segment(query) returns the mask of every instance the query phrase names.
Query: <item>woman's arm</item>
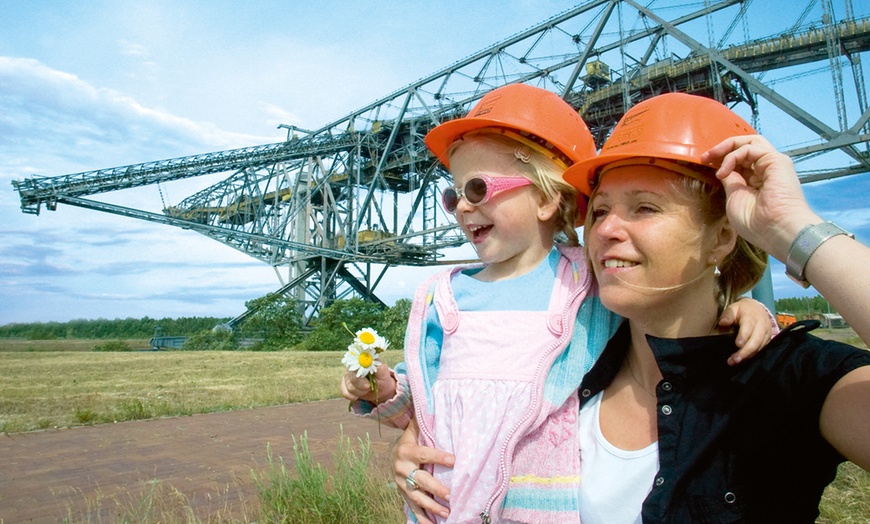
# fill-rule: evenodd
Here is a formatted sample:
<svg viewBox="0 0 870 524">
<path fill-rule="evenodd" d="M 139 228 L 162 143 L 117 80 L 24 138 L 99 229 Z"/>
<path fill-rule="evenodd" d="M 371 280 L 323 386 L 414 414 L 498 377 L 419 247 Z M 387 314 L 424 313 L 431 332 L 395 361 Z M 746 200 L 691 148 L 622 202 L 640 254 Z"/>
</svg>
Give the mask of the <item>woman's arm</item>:
<svg viewBox="0 0 870 524">
<path fill-rule="evenodd" d="M 791 159 L 785 155 L 776 151 L 768 141 L 758 134 L 727 139 L 702 156 L 702 161 L 718 167 L 717 176 L 723 183 L 727 196 L 727 211 L 729 219 L 739 234 L 781 261 L 786 262 L 793 241 L 804 227 L 822 223 L 823 219 L 811 210 L 805 199 Z M 805 267 L 805 277 L 831 304 L 866 343 L 870 343 L 870 274 L 870 248 L 844 235 L 837 235 L 822 243 L 811 255 Z"/>
<path fill-rule="evenodd" d="M 804 227 L 824 222 L 808 207 L 791 159 L 775 150 L 771 144 L 759 135 L 728 138 L 705 154 L 702 161 L 719 166 L 717 174 L 726 189 L 728 218 L 739 234 L 781 261 L 786 262 L 793 241 Z M 867 344 L 870 339 L 870 273 L 870 249 L 845 235 L 837 235 L 825 241 L 812 253 L 805 267 L 805 277 L 834 307 Z M 864 366 L 850 372 L 840 379 L 828 393 L 820 417 L 820 429 L 823 436 L 844 456 L 866 470 L 870 468 L 870 366 Z"/>
<path fill-rule="evenodd" d="M 870 471 L 870 366 L 864 366 L 852 371 L 839 380 L 829 392 L 823 405 L 820 420 L 820 430 L 825 439 L 845 457 L 864 469 Z"/>
</svg>

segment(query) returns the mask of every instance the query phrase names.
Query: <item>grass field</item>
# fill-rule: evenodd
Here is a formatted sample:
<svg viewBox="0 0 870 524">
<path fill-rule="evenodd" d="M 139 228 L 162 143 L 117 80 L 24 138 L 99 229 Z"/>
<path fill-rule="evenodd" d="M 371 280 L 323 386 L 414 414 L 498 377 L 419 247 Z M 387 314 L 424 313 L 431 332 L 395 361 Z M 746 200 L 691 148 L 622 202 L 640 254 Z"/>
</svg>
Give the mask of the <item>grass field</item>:
<svg viewBox="0 0 870 524">
<path fill-rule="evenodd" d="M 163 351 L 95 352 L 93 347 L 106 341 L 28 341 L 0 340 L 0 369 L 3 379 L 0 389 L 0 433 L 11 433 L 50 428 L 97 424 L 118 421 L 241 409 L 339 397 L 338 382 L 344 370 L 340 352 L 197 352 Z M 846 462 L 823 498 L 819 523 L 864 523 L 870 513 L 870 474 Z M 267 471 L 269 491 L 261 491 L 261 505 L 266 509 L 281 504 L 283 489 L 318 490 L 324 486 L 298 487 L 294 482 L 300 472 Z M 402 359 L 401 351 L 387 351 L 382 358 L 391 365 Z M 835 329 L 829 337 L 851 342 L 852 334 Z M 164 522 L 192 522 L 185 518 L 175 520 L 162 513 L 158 519 Z M 127 341 L 131 348 L 147 347 L 147 341 Z M 394 495 L 386 494 L 387 504 L 396 504 Z M 335 495 L 320 493 L 324 501 Z"/>
<path fill-rule="evenodd" d="M 101 341 L 42 341 L 38 343 L 0 340 L 0 371 L 4 377 L 0 389 L 0 432 L 4 433 L 229 410 L 325 399 L 339 397 L 338 381 L 344 371 L 340 352 L 222 352 L 210 351 L 192 352 L 170 351 L 96 352 L 88 350 Z M 382 358 L 392 365 L 401 358 L 401 351 L 387 351 Z"/>
</svg>

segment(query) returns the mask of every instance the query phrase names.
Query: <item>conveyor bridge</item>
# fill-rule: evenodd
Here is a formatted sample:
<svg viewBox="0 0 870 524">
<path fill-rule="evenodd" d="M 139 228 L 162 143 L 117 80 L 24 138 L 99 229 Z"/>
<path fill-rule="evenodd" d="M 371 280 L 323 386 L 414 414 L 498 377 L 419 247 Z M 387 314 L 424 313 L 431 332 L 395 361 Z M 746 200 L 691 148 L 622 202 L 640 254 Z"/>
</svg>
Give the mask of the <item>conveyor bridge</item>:
<svg viewBox="0 0 870 524">
<path fill-rule="evenodd" d="M 800 142 L 786 149 L 796 161 L 804 182 L 868 172 L 869 114 L 862 63 L 870 47 L 870 24 L 865 13 L 856 18 L 849 0 L 838 13 L 831 0 L 813 0 L 770 18 L 769 2 L 730 0 L 696 2 L 662 1 L 649 8 L 634 0 L 591 0 L 571 8 L 454 63 L 316 130 L 306 131 L 287 125 L 287 141 L 52 177 L 36 176 L 13 182 L 25 213 L 38 214 L 43 205 L 53 211 L 60 203 L 170 225 L 198 232 L 275 267 L 284 293 L 290 293 L 305 306 L 308 320 L 332 300 L 353 295 L 379 301 L 375 292 L 393 266 L 453 263 L 445 258 L 446 250 L 466 242 L 452 220 L 438 205 L 441 191 L 449 182 L 449 174 L 431 157 L 422 139 L 438 123 L 461 116 L 488 91 L 508 83 L 525 82 L 556 91 L 579 111 L 601 143 L 627 107 L 661 92 L 682 91 L 710 96 L 745 112 L 755 123 L 771 112 L 790 121 L 790 135 Z M 87 197 L 217 173 L 227 173 L 226 178 L 174 204 L 164 202 L 161 209 L 135 209 Z M 750 22 L 764 18 L 764 35 L 749 37 Z M 789 77 L 802 77 L 799 86 L 789 86 Z"/>
</svg>

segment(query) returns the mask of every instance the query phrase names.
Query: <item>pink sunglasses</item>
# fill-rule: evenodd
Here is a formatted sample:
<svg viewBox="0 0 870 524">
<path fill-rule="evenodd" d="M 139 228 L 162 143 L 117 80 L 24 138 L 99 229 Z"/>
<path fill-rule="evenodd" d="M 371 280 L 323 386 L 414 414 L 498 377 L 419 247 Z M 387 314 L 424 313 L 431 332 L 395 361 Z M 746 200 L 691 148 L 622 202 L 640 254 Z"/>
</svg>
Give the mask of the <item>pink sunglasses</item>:
<svg viewBox="0 0 870 524">
<path fill-rule="evenodd" d="M 475 206 L 484 204 L 493 197 L 496 193 L 521 187 L 532 184 L 532 180 L 522 177 L 497 177 L 484 174 L 480 174 L 471 179 L 465 184 L 464 188 L 450 187 L 444 190 L 442 196 L 442 203 L 446 211 L 454 214 L 461 198 L 464 197 L 469 204 Z"/>
</svg>

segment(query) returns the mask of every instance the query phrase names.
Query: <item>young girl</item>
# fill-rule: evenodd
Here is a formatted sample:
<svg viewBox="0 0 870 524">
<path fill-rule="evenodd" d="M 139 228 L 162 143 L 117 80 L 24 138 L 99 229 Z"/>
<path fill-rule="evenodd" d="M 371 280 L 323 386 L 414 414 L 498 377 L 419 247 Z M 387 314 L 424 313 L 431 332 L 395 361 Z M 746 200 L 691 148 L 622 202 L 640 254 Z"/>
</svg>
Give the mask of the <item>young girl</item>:
<svg viewBox="0 0 870 524">
<path fill-rule="evenodd" d="M 453 469 L 436 466 L 426 471 L 449 488 L 449 514 L 439 513 L 436 521 L 457 522 L 510 520 L 524 522 L 578 522 L 579 471 L 577 420 L 579 409 L 578 386 L 622 320 L 601 305 L 578 242 L 574 224 L 585 216 L 585 200 L 561 177 L 567 166 L 595 156 L 594 141 L 579 115 L 553 92 L 517 83 L 489 92 L 466 117 L 439 125 L 425 137 L 427 145 L 452 174 L 455 186 L 444 190 L 443 202 L 476 250 L 482 264 L 456 268 L 428 279 L 415 294 L 405 341 L 405 368 L 393 382 L 384 369 L 378 376 L 385 398 L 395 397 L 377 409 L 382 420 L 403 428 L 413 415 L 419 424 L 421 444 L 451 453 L 456 458 Z M 370 398 L 367 381 L 348 374 L 342 384 L 346 398 Z M 746 329 L 757 328 L 760 340 L 770 335 L 768 315 L 757 305 L 757 317 L 744 320 Z M 404 482 L 412 493 L 426 473 L 414 469 Z M 413 402 L 413 414 L 407 410 L 406 379 Z M 357 404 L 359 411 L 371 410 L 371 405 Z M 412 510 L 420 517 L 423 513 L 410 502 Z M 446 507 L 444 497 L 435 499 Z"/>
</svg>

